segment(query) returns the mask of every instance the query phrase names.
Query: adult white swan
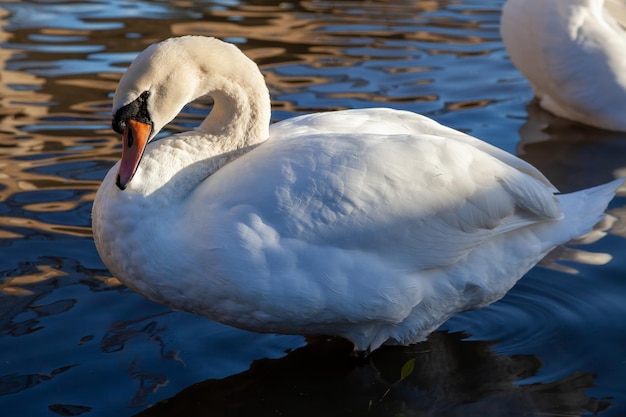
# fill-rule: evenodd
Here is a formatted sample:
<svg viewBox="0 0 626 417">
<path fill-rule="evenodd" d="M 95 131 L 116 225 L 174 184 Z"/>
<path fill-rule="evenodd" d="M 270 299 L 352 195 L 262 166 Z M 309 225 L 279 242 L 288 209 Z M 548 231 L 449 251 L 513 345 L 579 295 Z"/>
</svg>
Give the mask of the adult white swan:
<svg viewBox="0 0 626 417">
<path fill-rule="evenodd" d="M 501 35 L 513 63 L 529 81 L 542 107 L 557 116 L 608 130 L 626 131 L 626 0 L 508 0 L 503 8 L 501 22 Z"/>
<path fill-rule="evenodd" d="M 122 160 L 107 174 L 96 196 L 93 211 L 93 230 L 97 248 L 107 268 L 125 284 L 151 299 L 179 309 L 188 310 L 237 327 L 261 332 L 340 335 L 352 341 L 357 351 L 373 350 L 386 341 L 405 344 L 422 340 L 454 313 L 486 305 L 500 298 L 552 248 L 588 231 L 599 219 L 621 181 L 569 195 L 555 196 L 552 185 L 531 165 L 488 144 L 412 113 L 387 109 L 352 110 L 308 115 L 270 125 L 270 100 L 264 80 L 256 65 L 234 46 L 213 38 L 190 36 L 167 40 L 149 47 L 137 57 L 123 77 L 115 94 L 113 128 L 123 134 Z M 212 112 L 197 129 L 155 141 L 148 141 L 188 103 L 205 94 L 215 98 Z"/>
</svg>

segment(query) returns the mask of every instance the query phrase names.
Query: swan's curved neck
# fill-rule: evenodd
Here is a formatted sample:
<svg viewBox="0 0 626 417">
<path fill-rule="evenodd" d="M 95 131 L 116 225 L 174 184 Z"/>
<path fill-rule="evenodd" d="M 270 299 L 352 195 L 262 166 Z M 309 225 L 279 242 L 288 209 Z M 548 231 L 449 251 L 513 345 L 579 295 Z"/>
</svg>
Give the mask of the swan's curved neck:
<svg viewBox="0 0 626 417">
<path fill-rule="evenodd" d="M 214 104 L 210 113 L 196 130 L 214 138 L 219 141 L 224 141 L 223 146 L 234 150 L 259 143 L 267 139 L 269 135 L 270 109 L 267 88 L 254 88 L 246 89 L 247 86 L 233 84 L 226 89 L 207 93 L 214 99 Z"/>
<path fill-rule="evenodd" d="M 166 123 L 174 118 L 187 103 L 203 96 L 212 96 L 214 103 L 212 110 L 202 123 L 193 130 L 149 143 L 133 178 L 124 192 L 139 193 L 145 196 L 158 192 L 171 198 L 182 198 L 193 188 L 228 162 L 268 139 L 271 110 L 270 97 L 263 76 L 256 65 L 234 46 L 225 44 L 214 39 L 204 40 L 188 36 L 178 41 L 186 45 L 195 42 L 209 42 L 202 48 L 188 47 L 179 59 L 183 64 L 172 65 L 172 60 L 160 62 L 162 54 L 152 51 L 147 64 L 139 60 L 140 68 L 150 67 L 148 82 L 144 82 L 144 76 L 133 78 L 134 70 L 129 77 L 129 81 L 121 80 L 122 91 L 149 91 L 146 112 L 151 115 L 155 133 Z M 179 49 L 167 52 L 182 54 Z M 170 44 L 164 44 L 161 48 L 168 48 Z M 141 88 L 142 83 L 148 87 Z"/>
<path fill-rule="evenodd" d="M 178 167 L 169 167 L 174 174 L 180 177 L 184 177 L 184 181 L 176 181 L 171 184 L 177 184 L 175 193 L 185 195 L 193 188 L 227 163 L 252 149 L 269 138 L 270 106 L 269 94 L 265 85 L 232 82 L 220 89 L 208 92 L 214 102 L 212 110 L 200 125 L 192 131 L 174 136 L 174 141 L 164 141 L 161 146 L 170 148 L 167 152 L 184 153 L 184 155 L 176 155 L 176 159 L 181 163 Z M 161 187 L 168 185 L 163 183 Z"/>
</svg>

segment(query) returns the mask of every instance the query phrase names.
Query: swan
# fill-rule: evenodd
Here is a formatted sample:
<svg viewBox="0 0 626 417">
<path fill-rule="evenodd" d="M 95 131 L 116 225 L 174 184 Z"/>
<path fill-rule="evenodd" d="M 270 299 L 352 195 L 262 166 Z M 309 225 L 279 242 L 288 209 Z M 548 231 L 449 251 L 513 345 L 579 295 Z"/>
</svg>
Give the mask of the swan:
<svg viewBox="0 0 626 417">
<path fill-rule="evenodd" d="M 154 44 L 138 55 L 120 81 L 113 100 L 113 130 L 122 134 L 122 157 L 106 175 L 95 197 L 92 215 L 93 236 L 100 257 L 114 276 L 131 288 L 154 301 L 251 331 L 309 335 L 338 335 L 351 341 L 357 354 L 368 353 L 385 343 L 406 344 L 421 341 L 455 313 L 484 306 L 501 298 L 519 278 L 553 248 L 590 230 L 602 217 L 621 180 L 568 195 L 559 195 L 547 179 L 533 166 L 489 144 L 411 112 L 380 108 L 307 114 L 270 125 L 270 97 L 260 69 L 235 46 L 214 38 L 186 35 Z M 215 106 L 203 122 L 193 130 L 154 140 L 155 135 L 190 101 L 206 95 L 213 97 Z"/>
<path fill-rule="evenodd" d="M 529 81 L 539 101 L 541 107 L 557 116 L 607 130 L 626 131 L 626 21 L 626 0 L 508 0 L 503 6 L 500 31 L 505 46 L 514 65 Z"/>
</svg>

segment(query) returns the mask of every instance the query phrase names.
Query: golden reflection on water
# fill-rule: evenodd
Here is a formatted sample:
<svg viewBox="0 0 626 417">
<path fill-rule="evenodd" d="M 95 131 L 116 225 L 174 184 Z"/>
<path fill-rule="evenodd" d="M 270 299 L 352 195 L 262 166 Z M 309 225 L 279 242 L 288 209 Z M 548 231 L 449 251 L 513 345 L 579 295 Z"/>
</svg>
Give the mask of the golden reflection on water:
<svg viewBox="0 0 626 417">
<path fill-rule="evenodd" d="M 28 274 L 12 278 L 10 277 L 6 279 L 4 283 L 0 284 L 0 292 L 10 295 L 29 295 L 33 292 L 23 288 L 20 285 L 27 285 L 41 282 L 53 278 L 66 275 L 66 273 L 51 268 L 48 266 L 44 265 L 42 266 L 38 266 L 39 271 L 36 273 Z"/>
</svg>

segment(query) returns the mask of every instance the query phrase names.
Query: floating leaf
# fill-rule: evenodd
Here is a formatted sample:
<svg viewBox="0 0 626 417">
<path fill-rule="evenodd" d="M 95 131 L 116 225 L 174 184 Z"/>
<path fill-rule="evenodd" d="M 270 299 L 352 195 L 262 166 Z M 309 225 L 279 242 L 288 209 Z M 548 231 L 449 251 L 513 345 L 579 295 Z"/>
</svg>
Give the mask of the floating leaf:
<svg viewBox="0 0 626 417">
<path fill-rule="evenodd" d="M 411 375 L 414 371 L 416 358 L 413 358 L 409 360 L 402 366 L 401 372 L 401 376 L 400 381 L 401 381 L 405 379 Z"/>
</svg>

